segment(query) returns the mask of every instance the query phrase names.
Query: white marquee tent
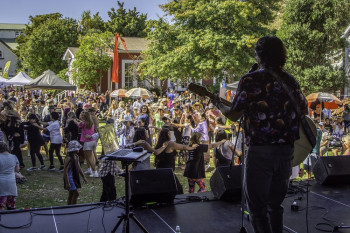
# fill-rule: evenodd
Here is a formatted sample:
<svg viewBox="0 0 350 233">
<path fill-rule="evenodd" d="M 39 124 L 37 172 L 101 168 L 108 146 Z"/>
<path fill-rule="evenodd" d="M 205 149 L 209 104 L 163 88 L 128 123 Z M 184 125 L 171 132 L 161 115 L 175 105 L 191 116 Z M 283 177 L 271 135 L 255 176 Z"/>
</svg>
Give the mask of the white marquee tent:
<svg viewBox="0 0 350 233">
<path fill-rule="evenodd" d="M 6 84 L 9 85 L 22 86 L 28 83 L 33 80 L 33 79 L 28 76 L 25 72 L 19 72 L 17 75 L 9 80 L 6 81 Z"/>
<path fill-rule="evenodd" d="M 6 83 L 8 80 L 0 76 L 0 84 Z"/>
</svg>

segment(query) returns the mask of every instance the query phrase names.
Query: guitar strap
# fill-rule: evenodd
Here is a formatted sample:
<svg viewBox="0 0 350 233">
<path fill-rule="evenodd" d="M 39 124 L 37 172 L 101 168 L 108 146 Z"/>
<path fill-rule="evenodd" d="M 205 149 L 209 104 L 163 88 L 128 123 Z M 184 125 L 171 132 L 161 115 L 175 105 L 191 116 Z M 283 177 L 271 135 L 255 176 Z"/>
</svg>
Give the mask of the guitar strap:
<svg viewBox="0 0 350 233">
<path fill-rule="evenodd" d="M 307 137 L 309 141 L 313 148 L 316 144 L 316 138 L 313 133 L 306 119 L 305 115 L 301 112 L 300 107 L 290 89 L 286 84 L 286 83 L 282 81 L 279 75 L 274 71 L 270 69 L 265 69 L 265 71 L 266 71 L 274 77 L 284 89 L 287 92 L 289 97 L 292 101 L 296 112 L 299 117 L 301 123 Z"/>
</svg>

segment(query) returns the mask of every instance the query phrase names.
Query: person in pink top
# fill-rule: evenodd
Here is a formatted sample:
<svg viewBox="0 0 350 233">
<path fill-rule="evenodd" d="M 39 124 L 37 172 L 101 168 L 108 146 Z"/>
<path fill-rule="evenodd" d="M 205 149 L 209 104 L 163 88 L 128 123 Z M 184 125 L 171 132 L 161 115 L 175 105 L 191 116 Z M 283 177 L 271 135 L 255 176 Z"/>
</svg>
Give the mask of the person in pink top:
<svg viewBox="0 0 350 233">
<path fill-rule="evenodd" d="M 85 157 L 87 161 L 88 169 L 86 173 L 86 174 L 90 174 L 90 177 L 98 177 L 98 173 L 96 169 L 96 161 L 93 152 L 95 150 L 96 146 L 96 142 L 92 137 L 92 136 L 95 132 L 94 131 L 94 124 L 89 113 L 90 112 L 84 111 L 80 113 L 80 120 L 82 121 L 77 122 L 79 128 L 81 128 L 81 134 L 80 141 L 85 143 L 84 144 L 83 148 Z"/>
</svg>

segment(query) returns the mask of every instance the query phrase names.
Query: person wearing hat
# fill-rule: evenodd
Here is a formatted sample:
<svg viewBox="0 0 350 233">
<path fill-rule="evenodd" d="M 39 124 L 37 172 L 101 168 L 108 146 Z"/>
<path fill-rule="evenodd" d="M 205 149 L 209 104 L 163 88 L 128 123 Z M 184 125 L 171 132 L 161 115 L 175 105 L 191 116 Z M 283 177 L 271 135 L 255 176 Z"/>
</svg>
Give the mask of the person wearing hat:
<svg viewBox="0 0 350 233">
<path fill-rule="evenodd" d="M 212 143 L 214 140 L 214 131 L 216 127 L 216 119 L 220 117 L 222 115 L 220 111 L 215 109 L 215 107 L 211 102 L 208 107 L 208 110 L 206 111 L 206 115 L 209 122 L 208 134 L 209 136 L 209 143 Z"/>
<path fill-rule="evenodd" d="M 161 106 L 166 107 L 168 107 L 167 103 L 168 105 L 168 100 L 166 98 L 162 98 L 161 100 L 160 98 L 160 102 Z"/>
<path fill-rule="evenodd" d="M 79 196 L 79 194 L 78 189 L 81 188 L 80 178 L 80 174 L 82 176 L 85 183 L 86 185 L 87 181 L 87 180 L 80 166 L 78 155 L 79 150 L 83 147 L 82 146 L 78 141 L 74 140 L 73 140 L 68 143 L 68 154 L 65 159 L 64 164 L 64 189 L 68 190 L 69 192 L 67 203 L 69 205 L 77 204 L 77 200 Z"/>
<path fill-rule="evenodd" d="M 6 136 L 7 141 L 12 154 L 16 155 L 18 159 L 20 164 L 20 168 L 24 168 L 25 166 L 23 160 L 22 153 L 20 148 L 21 146 L 25 141 L 25 139 L 23 127 L 20 121 L 20 118 L 18 112 L 14 110 L 10 110 L 6 109 L 7 110 L 2 112 L 3 116 L 0 120 L 0 125 L 1 129 Z"/>
<path fill-rule="evenodd" d="M 119 138 L 119 146 L 120 148 L 124 148 L 127 145 L 132 143 L 133 141 L 134 134 L 135 132 L 133 124 L 133 121 L 131 117 L 127 115 L 125 115 L 122 121 L 123 125 L 120 131 L 116 131 L 116 136 L 120 137 Z"/>
<path fill-rule="evenodd" d="M 133 107 L 135 110 L 135 106 L 139 112 L 141 108 L 144 104 L 142 101 L 141 97 L 136 98 L 138 99 L 133 103 Z"/>
</svg>

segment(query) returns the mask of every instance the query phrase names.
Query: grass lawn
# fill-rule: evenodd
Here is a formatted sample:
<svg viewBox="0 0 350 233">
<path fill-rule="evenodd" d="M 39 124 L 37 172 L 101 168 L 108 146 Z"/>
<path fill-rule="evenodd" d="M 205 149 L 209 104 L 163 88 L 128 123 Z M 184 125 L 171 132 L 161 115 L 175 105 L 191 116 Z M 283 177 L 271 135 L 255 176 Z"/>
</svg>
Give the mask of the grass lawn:
<svg viewBox="0 0 350 233">
<path fill-rule="evenodd" d="M 26 168 L 21 170 L 21 172 L 28 180 L 23 184 L 17 184 L 18 194 L 16 208 L 35 208 L 66 205 L 66 200 L 69 192 L 63 188 L 63 173 L 55 171 L 35 171 L 29 172 L 25 169 L 31 167 L 31 162 L 30 157 L 27 156 L 27 151 L 25 148 L 22 152 Z M 99 202 L 102 191 L 102 183 L 100 178 L 91 178 L 87 175 L 88 184 L 84 184 L 81 178 L 82 187 L 79 191 L 80 195 L 78 200 L 78 204 Z M 183 169 L 176 167 L 175 173 L 183 187 L 184 192 L 188 194 L 188 187 L 187 178 L 183 176 Z M 116 179 L 117 197 L 124 196 L 124 178 L 118 176 Z M 211 162 L 211 166 L 206 173 L 206 177 L 205 180 L 207 187 L 206 191 L 210 191 L 210 178 L 214 169 L 213 163 Z M 99 143 L 97 149 L 99 155 L 102 149 L 99 139 Z M 56 157 L 55 159 L 55 164 L 57 169 L 59 167 L 59 163 Z M 87 164 L 82 165 L 83 171 L 87 171 Z M 154 156 L 151 156 L 151 164 L 153 168 Z M 306 174 L 301 178 L 297 178 L 297 180 L 302 179 L 306 179 Z M 48 168 L 49 162 L 48 160 L 44 162 Z M 41 164 L 37 159 L 37 165 Z M 45 159 L 44 153 L 42 153 Z M 103 125 L 104 123 L 99 124 Z"/>
<path fill-rule="evenodd" d="M 18 196 L 16 202 L 16 208 L 20 209 L 23 208 L 35 208 L 66 205 L 67 195 L 68 197 L 68 191 L 63 189 L 63 173 L 55 171 L 48 171 L 44 170 L 40 171 L 39 170 L 30 172 L 25 169 L 31 167 L 31 162 L 30 157 L 27 156 L 27 151 L 25 148 L 22 152 L 26 168 L 21 170 L 21 172 L 28 180 L 22 184 L 17 184 L 18 192 Z M 102 182 L 100 178 L 91 178 L 87 175 L 88 184 L 84 184 L 81 178 L 82 187 L 79 191 L 80 195 L 78 200 L 78 204 L 99 202 L 102 191 Z M 183 169 L 176 167 L 175 173 L 183 186 L 184 192 L 188 194 L 188 189 L 187 178 L 183 176 Z M 124 196 L 124 178 L 118 176 L 116 179 L 117 197 Z M 214 167 L 212 163 L 209 170 L 206 174 L 207 178 L 205 180 L 207 187 L 207 191 L 210 191 L 210 186 L 209 181 Z M 102 153 L 100 141 L 97 150 L 98 154 Z M 54 162 L 57 169 L 59 166 L 59 162 L 56 157 Z M 87 165 L 83 164 L 83 171 L 87 170 Z M 151 163 L 153 167 L 154 156 L 151 156 Z M 49 162 L 47 159 L 44 164 L 49 167 Z M 37 167 L 40 163 L 37 159 Z M 42 153 L 45 159 L 44 153 Z"/>
</svg>

